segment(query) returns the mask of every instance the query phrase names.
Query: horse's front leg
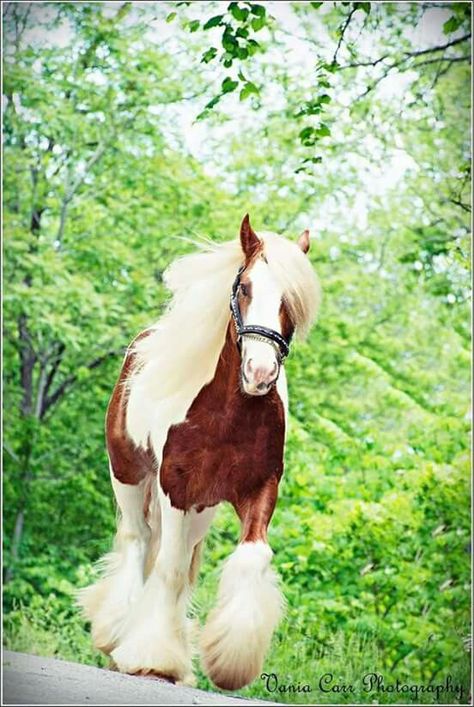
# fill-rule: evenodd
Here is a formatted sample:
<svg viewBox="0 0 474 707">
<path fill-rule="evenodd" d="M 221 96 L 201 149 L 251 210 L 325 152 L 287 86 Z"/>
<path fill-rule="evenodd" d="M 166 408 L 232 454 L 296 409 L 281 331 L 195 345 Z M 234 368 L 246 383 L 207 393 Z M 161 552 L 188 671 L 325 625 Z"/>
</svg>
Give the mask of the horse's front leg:
<svg viewBox="0 0 474 707">
<path fill-rule="evenodd" d="M 194 547 L 192 532 L 193 513 L 187 513 L 173 507 L 160 488 L 159 497 L 161 512 L 161 541 L 158 555 L 145 584 L 142 595 L 131 610 L 118 647 L 110 654 L 121 672 L 143 674 L 152 673 L 177 681 L 192 681 L 191 653 L 186 616 L 186 611 L 190 590 L 189 573 Z"/>
<path fill-rule="evenodd" d="M 281 617 L 284 601 L 278 587 L 278 578 L 270 565 L 272 553 L 267 541 L 267 528 L 273 512 L 277 497 L 278 479 L 272 476 L 257 492 L 248 497 L 239 499 L 234 505 L 242 523 L 241 540 L 236 550 L 226 561 L 220 581 L 217 606 L 209 616 L 201 638 L 201 648 L 206 672 L 215 684 L 224 689 L 238 689 L 248 684 L 260 674 L 265 656 L 274 630 Z"/>
</svg>

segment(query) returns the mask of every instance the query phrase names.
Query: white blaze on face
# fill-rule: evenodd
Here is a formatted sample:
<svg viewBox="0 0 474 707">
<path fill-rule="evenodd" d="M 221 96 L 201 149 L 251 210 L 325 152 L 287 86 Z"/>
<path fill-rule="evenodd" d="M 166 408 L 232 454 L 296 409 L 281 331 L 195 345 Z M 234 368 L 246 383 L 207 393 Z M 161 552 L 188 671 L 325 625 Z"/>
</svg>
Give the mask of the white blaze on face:
<svg viewBox="0 0 474 707">
<path fill-rule="evenodd" d="M 260 325 L 281 333 L 281 325 L 279 315 L 282 297 L 282 292 L 263 259 L 258 259 L 253 266 L 249 273 L 252 290 L 252 297 L 244 319 L 244 325 Z M 242 381 L 245 392 L 254 395 L 262 395 L 267 393 L 278 374 L 279 367 L 277 353 L 274 346 L 269 342 L 257 341 L 249 337 L 244 336 L 242 340 L 242 369 L 244 376 Z"/>
</svg>

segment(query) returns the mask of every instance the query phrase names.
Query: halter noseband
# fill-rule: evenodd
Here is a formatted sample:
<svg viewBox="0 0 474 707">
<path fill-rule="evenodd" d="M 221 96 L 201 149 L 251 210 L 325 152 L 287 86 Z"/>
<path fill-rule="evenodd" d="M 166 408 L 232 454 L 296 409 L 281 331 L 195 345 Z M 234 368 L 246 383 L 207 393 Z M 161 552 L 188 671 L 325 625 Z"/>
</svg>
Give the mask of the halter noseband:
<svg viewBox="0 0 474 707">
<path fill-rule="evenodd" d="M 238 291 L 240 284 L 240 278 L 246 266 L 242 266 L 239 270 L 233 284 L 230 300 L 230 308 L 235 326 L 238 339 L 237 343 L 240 351 L 241 341 L 242 336 L 246 336 L 255 340 L 271 344 L 275 349 L 280 363 L 288 356 L 291 337 L 286 339 L 278 332 L 272 329 L 258 325 L 244 325 L 242 318 L 238 301 Z"/>
</svg>

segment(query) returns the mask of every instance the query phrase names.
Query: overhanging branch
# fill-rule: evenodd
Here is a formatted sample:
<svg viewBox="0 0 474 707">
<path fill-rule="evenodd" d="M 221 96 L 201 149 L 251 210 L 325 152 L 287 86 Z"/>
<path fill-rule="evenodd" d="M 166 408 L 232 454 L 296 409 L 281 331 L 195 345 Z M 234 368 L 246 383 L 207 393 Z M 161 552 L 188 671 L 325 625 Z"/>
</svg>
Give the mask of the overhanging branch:
<svg viewBox="0 0 474 707">
<path fill-rule="evenodd" d="M 348 28 L 352 18 L 357 8 L 353 7 L 349 13 L 347 17 L 345 22 L 342 27 L 341 32 L 337 46 L 333 57 L 332 62 L 335 65 L 337 61 L 337 56 L 342 44 L 344 37 L 345 33 Z"/>
<path fill-rule="evenodd" d="M 466 42 L 471 38 L 471 34 L 469 33 L 444 44 L 433 47 L 411 52 L 404 52 L 403 56 L 397 60 L 392 62 L 386 66 L 382 74 L 371 82 L 363 93 L 358 96 L 355 101 L 362 99 L 372 91 L 386 78 L 393 69 L 416 69 L 422 66 L 435 63 L 440 64 L 446 61 L 448 70 L 454 62 L 470 61 L 470 57 L 467 53 L 460 56 L 449 54 L 445 56 L 434 56 L 422 61 L 416 61 L 411 64 L 412 59 L 442 52 Z M 385 54 L 377 59 L 352 63 L 338 68 L 339 71 L 353 68 L 364 67 L 374 67 L 390 58 L 390 54 Z"/>
</svg>

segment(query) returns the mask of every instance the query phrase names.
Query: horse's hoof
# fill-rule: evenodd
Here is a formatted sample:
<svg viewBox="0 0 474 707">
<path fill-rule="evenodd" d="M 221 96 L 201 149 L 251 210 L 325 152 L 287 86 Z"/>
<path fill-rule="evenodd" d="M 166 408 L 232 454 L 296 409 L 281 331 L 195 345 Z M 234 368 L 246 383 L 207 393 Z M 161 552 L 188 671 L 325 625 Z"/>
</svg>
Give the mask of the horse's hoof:
<svg viewBox="0 0 474 707">
<path fill-rule="evenodd" d="M 163 680 L 172 684 L 176 684 L 176 679 L 174 676 L 167 674 L 155 671 L 151 671 L 142 670 L 133 674 L 139 677 L 142 677 L 150 679 L 156 679 Z"/>
</svg>

